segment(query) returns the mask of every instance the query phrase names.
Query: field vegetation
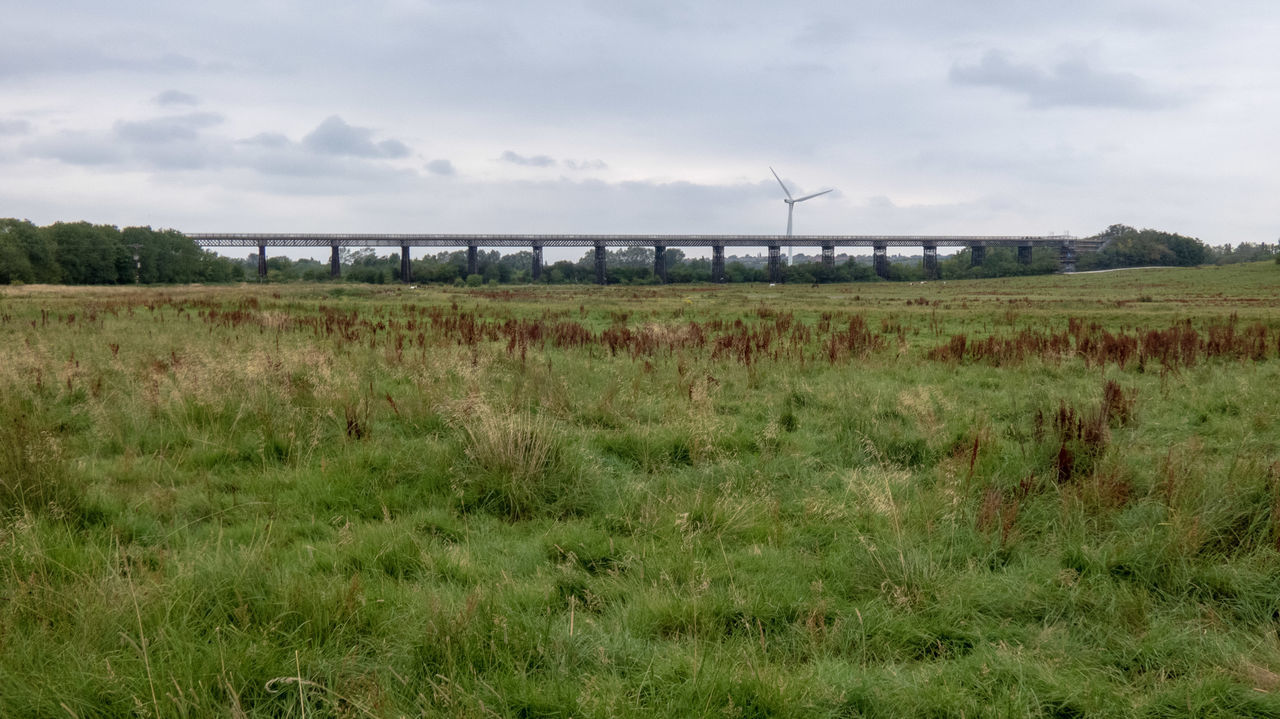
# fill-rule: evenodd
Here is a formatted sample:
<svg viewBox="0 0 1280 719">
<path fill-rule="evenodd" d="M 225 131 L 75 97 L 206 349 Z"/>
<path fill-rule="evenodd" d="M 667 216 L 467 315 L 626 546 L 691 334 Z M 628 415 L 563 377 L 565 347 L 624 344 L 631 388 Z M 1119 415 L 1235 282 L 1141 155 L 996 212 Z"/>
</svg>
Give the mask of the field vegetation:
<svg viewBox="0 0 1280 719">
<path fill-rule="evenodd" d="M 944 282 L 808 286 L 558 287 L 426 287 L 331 285 L 79 288 L 31 285 L 0 290 L 0 716 L 305 717 L 670 717 L 1280 716 L 1280 265 L 1265 264 Z"/>
</svg>

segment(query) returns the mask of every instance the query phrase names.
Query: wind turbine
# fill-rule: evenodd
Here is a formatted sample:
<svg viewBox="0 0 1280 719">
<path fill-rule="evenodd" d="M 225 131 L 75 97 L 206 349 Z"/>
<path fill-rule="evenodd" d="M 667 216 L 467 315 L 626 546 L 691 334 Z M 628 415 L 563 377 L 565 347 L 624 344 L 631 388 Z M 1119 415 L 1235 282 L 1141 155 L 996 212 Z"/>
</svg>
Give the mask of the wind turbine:
<svg viewBox="0 0 1280 719">
<path fill-rule="evenodd" d="M 795 199 L 791 194 L 789 190 L 771 166 L 770 168 L 771 172 L 782 188 L 787 197 L 783 200 L 788 206 L 786 237 L 792 237 L 793 215 L 794 207 L 796 203 L 802 202 L 822 195 L 831 192 L 834 188 L 825 190 Z M 788 261 L 788 265 L 792 264 L 792 260 L 794 248 L 789 246 Z"/>
</svg>

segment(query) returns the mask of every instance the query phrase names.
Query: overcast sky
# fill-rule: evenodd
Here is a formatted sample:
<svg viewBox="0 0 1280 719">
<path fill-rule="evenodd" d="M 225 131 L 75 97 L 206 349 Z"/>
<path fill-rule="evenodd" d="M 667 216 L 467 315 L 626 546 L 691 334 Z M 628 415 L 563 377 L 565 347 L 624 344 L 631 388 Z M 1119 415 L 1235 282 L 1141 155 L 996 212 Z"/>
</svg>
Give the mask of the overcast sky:
<svg viewBox="0 0 1280 719">
<path fill-rule="evenodd" d="M 1280 4 L 1273 1 L 1112 0 L 959 2 L 955 0 L 666 2 L 635 0 L 564 2 L 485 0 L 326 2 L 285 0 L 0 2 L 6 33 L 0 48 L 0 216 L 175 228 L 191 232 L 350 232 L 783 233 L 787 211 L 770 165 L 798 192 L 837 190 L 796 207 L 797 234 L 1094 234 L 1114 222 L 1178 232 L 1212 243 L 1274 242 L 1279 234 L 1277 158 L 1280 152 Z"/>
</svg>

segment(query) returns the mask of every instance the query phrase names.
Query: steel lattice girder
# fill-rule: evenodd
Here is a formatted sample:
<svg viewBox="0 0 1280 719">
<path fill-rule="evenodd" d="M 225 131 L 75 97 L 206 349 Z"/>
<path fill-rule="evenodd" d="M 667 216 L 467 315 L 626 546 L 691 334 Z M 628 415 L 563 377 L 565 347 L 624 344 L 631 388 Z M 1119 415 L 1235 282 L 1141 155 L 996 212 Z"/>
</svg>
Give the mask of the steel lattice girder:
<svg viewBox="0 0 1280 719">
<path fill-rule="evenodd" d="M 372 247 L 395 246 L 461 248 L 471 246 L 496 248 L 541 246 L 548 247 L 593 247 L 600 244 L 609 247 L 661 246 L 668 247 L 766 247 L 770 245 L 784 247 L 869 247 L 880 245 L 896 247 L 937 246 L 1047 246 L 1058 247 L 1078 241 L 1071 236 L 859 236 L 821 235 L 799 236 L 753 235 L 526 235 L 504 234 L 349 234 L 192 233 L 185 235 L 202 247 Z M 1082 241 L 1077 249 L 1086 249 Z"/>
</svg>

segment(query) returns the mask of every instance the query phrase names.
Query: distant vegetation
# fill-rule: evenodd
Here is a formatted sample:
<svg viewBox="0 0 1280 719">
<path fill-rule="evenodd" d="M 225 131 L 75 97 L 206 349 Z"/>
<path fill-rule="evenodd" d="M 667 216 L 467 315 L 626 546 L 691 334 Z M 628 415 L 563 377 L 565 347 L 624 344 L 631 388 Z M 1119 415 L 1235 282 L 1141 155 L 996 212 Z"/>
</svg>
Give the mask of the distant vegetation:
<svg viewBox="0 0 1280 719">
<path fill-rule="evenodd" d="M 1118 224 L 1089 239 L 1101 239 L 1106 243 L 1099 253 L 1081 253 L 1077 264 L 1078 270 L 1086 270 L 1144 266 L 1194 266 L 1212 264 L 1223 265 L 1268 260 L 1277 257 L 1277 244 L 1256 243 L 1242 243 L 1238 245 L 1209 246 L 1197 239 L 1177 234 L 1148 229 L 1138 230 L 1128 226 Z"/>
<path fill-rule="evenodd" d="M 257 253 L 233 260 L 202 249 L 178 231 L 60 222 L 42 228 L 23 220 L 0 219 L 0 284 L 31 283 L 94 284 L 213 283 L 242 281 L 257 278 Z M 1083 270 L 1155 265 L 1186 266 L 1248 262 L 1278 258 L 1276 244 L 1207 245 L 1194 237 L 1116 224 L 1092 238 L 1108 241 L 1101 253 L 1080 253 L 1077 268 Z M 423 255 L 411 261 L 414 282 L 478 286 L 488 284 L 523 284 L 532 282 L 532 251 L 503 254 L 493 249 L 478 252 L 477 272 L 468 275 L 465 248 Z M 985 278 L 1054 273 L 1059 268 L 1056 248 L 1035 248 L 1031 264 L 1020 264 L 1013 248 L 988 248 L 984 264 L 974 268 L 968 249 L 938 259 L 941 279 Z M 800 253 L 792 265 L 782 267 L 784 283 L 833 283 L 878 280 L 869 257 L 838 256 L 835 266 L 822 265 L 819 256 Z M 400 280 L 399 253 L 378 254 L 372 248 L 341 250 L 341 281 L 382 285 Z M 606 263 L 608 284 L 638 285 L 656 284 L 653 248 L 635 247 L 609 250 Z M 332 281 L 329 261 L 268 256 L 268 281 Z M 590 249 L 577 261 L 562 260 L 544 265 L 541 284 L 591 284 L 595 282 L 594 253 Z M 668 283 L 711 282 L 711 261 L 707 258 L 688 258 L 680 249 L 668 248 L 665 254 Z M 729 283 L 768 281 L 767 257 L 760 255 L 726 256 L 725 274 Z M 917 281 L 925 279 L 920 256 L 890 256 L 889 281 Z"/>
<path fill-rule="evenodd" d="M 122 230 L 110 225 L 94 225 L 86 222 L 60 223 L 39 227 L 28 221 L 0 218 L 0 284 L 34 283 L 97 284 L 228 282 L 245 279 L 244 267 L 231 260 L 203 250 L 177 230 L 153 230 L 148 227 L 128 227 Z"/>
</svg>

